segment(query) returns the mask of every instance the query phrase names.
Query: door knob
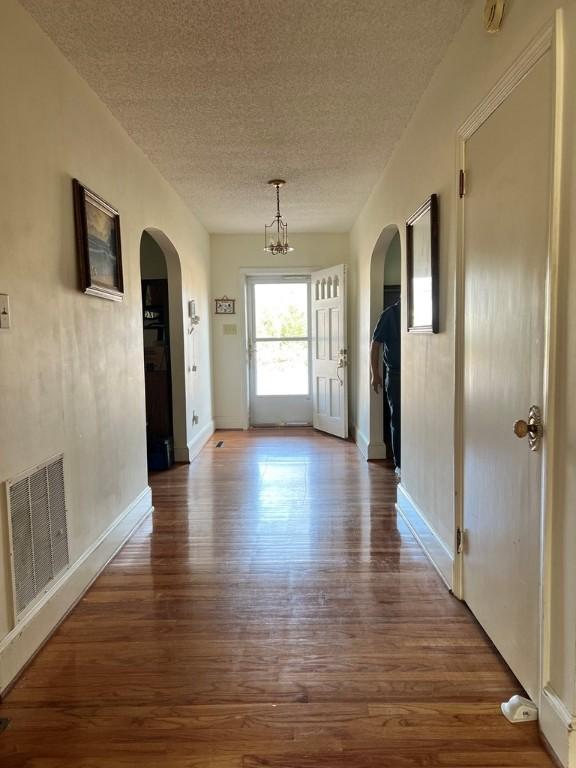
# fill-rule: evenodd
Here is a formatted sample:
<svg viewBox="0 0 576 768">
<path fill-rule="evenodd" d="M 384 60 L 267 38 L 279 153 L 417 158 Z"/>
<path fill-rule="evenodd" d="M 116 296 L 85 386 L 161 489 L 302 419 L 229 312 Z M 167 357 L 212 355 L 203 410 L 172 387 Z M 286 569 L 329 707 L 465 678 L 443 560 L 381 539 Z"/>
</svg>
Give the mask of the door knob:
<svg viewBox="0 0 576 768">
<path fill-rule="evenodd" d="M 344 384 L 344 380 L 340 376 L 339 370 L 347 367 L 347 350 L 342 348 L 339 352 L 339 357 L 336 371 L 339 382 L 342 387 Z"/>
<path fill-rule="evenodd" d="M 522 419 L 517 420 L 513 426 L 514 434 L 521 439 L 527 436 L 530 450 L 535 451 L 539 449 L 543 433 L 543 428 L 541 418 L 541 412 L 539 406 L 530 406 L 528 422 Z"/>
</svg>

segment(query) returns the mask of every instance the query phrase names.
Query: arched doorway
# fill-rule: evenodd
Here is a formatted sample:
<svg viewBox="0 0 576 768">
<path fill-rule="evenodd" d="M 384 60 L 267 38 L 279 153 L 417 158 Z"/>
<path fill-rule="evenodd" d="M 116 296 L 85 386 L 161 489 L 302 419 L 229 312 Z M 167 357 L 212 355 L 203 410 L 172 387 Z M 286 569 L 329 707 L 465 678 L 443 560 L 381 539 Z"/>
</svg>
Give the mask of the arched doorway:
<svg viewBox="0 0 576 768">
<path fill-rule="evenodd" d="M 188 461 L 185 368 L 184 318 L 182 292 L 182 277 L 179 255 L 171 242 L 161 230 L 149 228 L 143 232 L 140 243 L 140 253 L 146 401 L 146 427 L 149 470 L 167 468 L 174 461 Z"/>
<path fill-rule="evenodd" d="M 373 333 L 383 310 L 395 303 L 401 296 L 401 248 L 399 231 L 396 225 L 390 225 L 383 230 L 377 241 L 372 254 L 371 263 L 370 294 L 370 329 Z M 370 388 L 370 432 L 368 454 L 368 459 L 380 459 L 392 456 L 390 429 L 390 413 L 385 391 L 381 391 L 377 394 Z"/>
</svg>

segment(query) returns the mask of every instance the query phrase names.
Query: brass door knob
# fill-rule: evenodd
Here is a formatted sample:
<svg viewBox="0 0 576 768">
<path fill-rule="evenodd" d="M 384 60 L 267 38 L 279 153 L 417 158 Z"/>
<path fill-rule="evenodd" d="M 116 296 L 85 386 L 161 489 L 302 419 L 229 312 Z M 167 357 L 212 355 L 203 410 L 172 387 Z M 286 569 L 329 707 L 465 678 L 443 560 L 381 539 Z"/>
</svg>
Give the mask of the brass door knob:
<svg viewBox="0 0 576 768">
<path fill-rule="evenodd" d="M 535 451 L 539 449 L 543 434 L 543 429 L 540 409 L 534 405 L 530 407 L 528 423 L 522 419 L 515 421 L 513 427 L 514 434 L 521 439 L 527 436 L 529 445 L 531 451 Z"/>
</svg>

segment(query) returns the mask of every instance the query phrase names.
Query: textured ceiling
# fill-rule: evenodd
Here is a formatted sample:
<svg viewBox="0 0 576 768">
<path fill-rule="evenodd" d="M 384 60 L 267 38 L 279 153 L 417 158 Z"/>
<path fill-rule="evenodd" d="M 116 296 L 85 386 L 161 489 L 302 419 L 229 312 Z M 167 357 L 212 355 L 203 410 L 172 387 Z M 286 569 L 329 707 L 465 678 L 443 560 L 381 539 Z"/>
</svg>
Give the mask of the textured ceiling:
<svg viewBox="0 0 576 768">
<path fill-rule="evenodd" d="M 258 232 L 274 212 L 274 190 L 265 186 L 268 179 L 280 176 L 289 182 L 282 192 L 282 211 L 293 231 L 347 231 L 369 195 L 439 61 L 472 3 L 466 0 L 20 0 L 116 116 L 136 142 L 211 232 Z"/>
</svg>

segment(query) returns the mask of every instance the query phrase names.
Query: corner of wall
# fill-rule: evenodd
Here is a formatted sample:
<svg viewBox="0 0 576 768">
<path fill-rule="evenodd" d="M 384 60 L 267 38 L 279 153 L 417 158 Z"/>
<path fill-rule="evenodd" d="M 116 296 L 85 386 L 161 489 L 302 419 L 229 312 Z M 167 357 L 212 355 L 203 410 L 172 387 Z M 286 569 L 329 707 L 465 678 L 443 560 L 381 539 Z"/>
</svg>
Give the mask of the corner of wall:
<svg viewBox="0 0 576 768">
<path fill-rule="evenodd" d="M 215 422 L 211 419 L 188 444 L 187 449 L 188 447 L 187 457 L 184 461 L 191 462 L 197 456 L 213 434 L 215 429 Z"/>
<path fill-rule="evenodd" d="M 539 709 L 539 724 L 542 735 L 549 749 L 562 766 L 571 767 L 576 765 L 576 722 L 554 689 L 549 684 L 544 687 L 540 698 Z"/>
<path fill-rule="evenodd" d="M 353 427 L 353 431 L 354 439 L 361 454 L 367 460 L 379 460 L 387 458 L 387 451 L 385 443 L 379 442 L 369 441 L 365 434 L 357 427 Z"/>
<path fill-rule="evenodd" d="M 357 426 L 350 427 L 350 435 L 356 444 L 362 456 L 367 460 L 368 458 L 368 445 L 369 445 L 367 437 L 363 433 Z"/>
</svg>

